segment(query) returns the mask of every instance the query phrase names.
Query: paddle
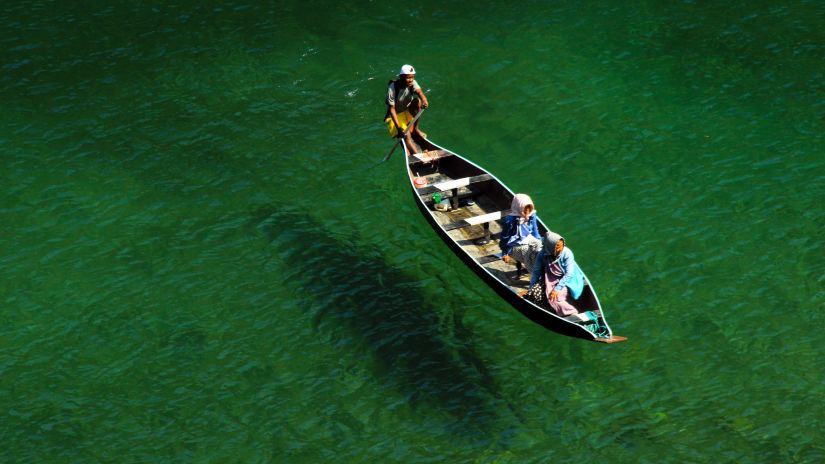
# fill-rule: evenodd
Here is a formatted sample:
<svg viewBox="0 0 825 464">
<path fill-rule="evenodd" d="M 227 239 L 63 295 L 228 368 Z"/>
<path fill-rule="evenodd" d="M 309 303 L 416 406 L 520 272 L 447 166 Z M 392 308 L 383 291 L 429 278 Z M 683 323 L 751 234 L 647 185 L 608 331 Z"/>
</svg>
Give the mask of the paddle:
<svg viewBox="0 0 825 464">
<path fill-rule="evenodd" d="M 389 153 L 384 158 L 380 163 L 386 162 L 392 155 L 397 147 L 406 136 L 408 131 L 412 129 L 416 122 L 421 116 L 424 113 L 425 109 L 421 109 L 418 113 L 407 126 L 407 128 L 403 131 L 401 135 L 395 143 Z"/>
</svg>

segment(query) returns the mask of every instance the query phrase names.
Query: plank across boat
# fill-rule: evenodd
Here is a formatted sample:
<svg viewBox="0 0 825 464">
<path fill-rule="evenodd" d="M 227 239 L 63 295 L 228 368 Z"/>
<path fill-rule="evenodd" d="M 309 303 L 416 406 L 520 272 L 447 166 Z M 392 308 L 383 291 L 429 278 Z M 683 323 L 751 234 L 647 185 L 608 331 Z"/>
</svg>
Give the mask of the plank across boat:
<svg viewBox="0 0 825 464">
<path fill-rule="evenodd" d="M 608 324 L 597 296 L 586 274 L 584 290 L 579 298 L 570 301 L 580 312 L 574 316 L 562 317 L 519 296 L 529 286 L 530 270 L 522 270 L 518 265 L 503 263 L 497 239 L 501 231 L 501 219 L 508 213 L 514 194 L 503 182 L 473 162 L 428 140 L 418 140 L 425 152 L 412 154 L 404 143 L 405 167 L 416 203 L 424 216 L 447 245 L 489 286 L 516 309 L 533 321 L 555 332 L 570 336 L 606 343 L 622 342 L 626 338 L 614 335 Z M 598 336 L 587 328 L 588 319 L 582 315 L 586 311 L 591 311 L 598 316 L 599 322 L 608 332 L 608 336 Z M 434 206 L 435 193 L 450 201 L 450 210 L 438 211 Z M 549 228 L 538 218 L 539 231 L 543 235 Z M 426 179 L 426 183 L 417 186 L 416 179 Z"/>
</svg>

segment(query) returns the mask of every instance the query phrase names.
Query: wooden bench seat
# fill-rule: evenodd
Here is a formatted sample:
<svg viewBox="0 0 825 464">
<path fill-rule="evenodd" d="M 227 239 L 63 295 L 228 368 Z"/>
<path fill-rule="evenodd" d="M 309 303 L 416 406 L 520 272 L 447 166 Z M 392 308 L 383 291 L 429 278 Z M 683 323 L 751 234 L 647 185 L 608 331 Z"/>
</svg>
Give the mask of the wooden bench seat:
<svg viewBox="0 0 825 464">
<path fill-rule="evenodd" d="M 469 177 L 434 183 L 417 189 L 419 195 L 431 194 L 437 192 L 442 192 L 450 190 L 456 190 L 461 187 L 466 187 L 479 182 L 490 180 L 492 176 L 488 174 Z"/>
<path fill-rule="evenodd" d="M 459 208 L 459 199 L 474 196 L 476 194 L 471 186 L 478 183 L 491 180 L 492 176 L 488 174 L 481 175 L 457 179 L 452 179 L 433 183 L 417 189 L 417 192 L 425 203 L 432 203 L 435 192 L 442 192 L 442 198 L 449 198 L 453 209 Z M 461 194 L 458 190 L 461 189 Z"/>
<path fill-rule="evenodd" d="M 484 235 L 474 241 L 478 245 L 483 245 L 489 243 L 491 238 L 490 227 L 490 222 L 501 219 L 502 215 L 507 213 L 511 210 L 498 211 L 482 215 L 465 218 L 456 222 L 447 224 L 443 226 L 445 230 L 449 231 L 476 225 L 483 225 Z"/>
<path fill-rule="evenodd" d="M 410 165 L 422 163 L 428 163 L 442 159 L 448 157 L 453 156 L 453 154 L 444 150 L 431 150 L 426 152 L 422 153 L 411 154 L 408 160 L 408 164 Z"/>
<path fill-rule="evenodd" d="M 503 214 L 511 211 L 509 210 L 498 211 L 478 216 L 469 217 L 456 222 L 444 225 L 444 229 L 448 231 L 480 224 L 489 224 L 489 222 L 501 219 Z"/>
</svg>

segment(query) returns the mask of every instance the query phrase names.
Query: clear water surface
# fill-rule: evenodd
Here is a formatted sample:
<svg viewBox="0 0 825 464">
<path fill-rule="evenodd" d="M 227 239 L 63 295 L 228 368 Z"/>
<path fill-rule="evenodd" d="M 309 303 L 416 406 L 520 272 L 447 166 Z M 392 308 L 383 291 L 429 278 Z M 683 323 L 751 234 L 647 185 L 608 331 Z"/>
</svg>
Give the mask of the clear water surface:
<svg viewBox="0 0 825 464">
<path fill-rule="evenodd" d="M 825 463 L 823 311 L 825 307 L 825 4 L 821 2 L 522 2 L 498 5 L 461 2 L 284 2 L 6 2 L 0 14 L 0 151 L 0 284 L 3 288 L 0 330 L 0 462 L 349 462 L 457 463 L 658 462 Z M 373 168 L 392 146 L 381 125 L 384 87 L 404 62 L 415 65 L 432 106 L 421 122 L 432 139 L 483 165 L 517 191 L 530 193 L 544 222 L 565 235 L 599 294 L 614 330 L 630 341 L 609 347 L 559 336 L 531 323 L 486 288 L 437 238 L 409 198 L 400 157 Z"/>
</svg>

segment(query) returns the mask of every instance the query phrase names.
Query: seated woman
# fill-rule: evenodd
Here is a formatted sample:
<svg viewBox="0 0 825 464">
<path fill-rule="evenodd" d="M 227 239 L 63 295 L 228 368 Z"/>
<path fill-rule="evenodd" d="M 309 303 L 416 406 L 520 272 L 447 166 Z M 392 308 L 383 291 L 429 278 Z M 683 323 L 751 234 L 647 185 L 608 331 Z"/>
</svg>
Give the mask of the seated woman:
<svg viewBox="0 0 825 464">
<path fill-rule="evenodd" d="M 511 257 L 525 265 L 526 269 L 532 269 L 536 258 L 541 248 L 541 240 L 538 229 L 535 209 L 531 198 L 525 194 L 516 194 L 512 200 L 510 213 L 504 218 L 500 238 L 500 247 L 502 251 L 502 258 L 505 263 L 509 263 Z"/>
<path fill-rule="evenodd" d="M 548 230 L 543 239 L 543 248 L 536 260 L 529 288 L 525 297 L 529 299 L 541 307 L 552 309 L 558 316 L 569 316 L 579 312 L 568 300 L 568 294 L 575 300 L 581 295 L 584 285 L 584 275 L 575 261 L 573 252 L 565 246 L 565 239 L 558 234 Z"/>
</svg>

